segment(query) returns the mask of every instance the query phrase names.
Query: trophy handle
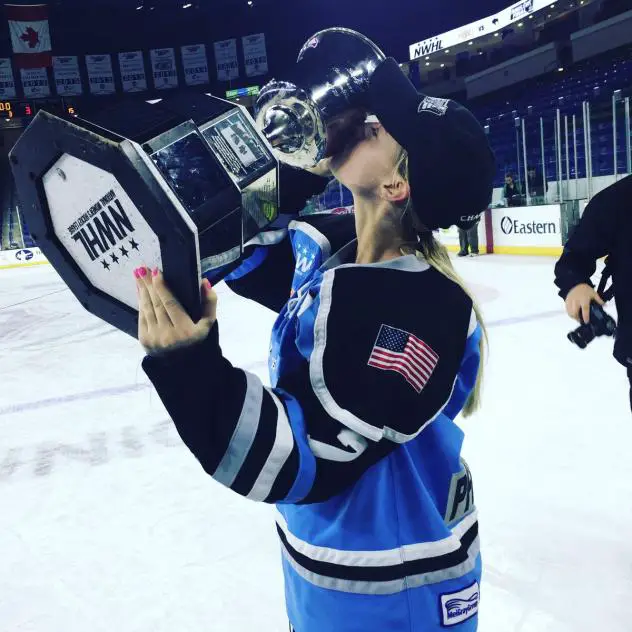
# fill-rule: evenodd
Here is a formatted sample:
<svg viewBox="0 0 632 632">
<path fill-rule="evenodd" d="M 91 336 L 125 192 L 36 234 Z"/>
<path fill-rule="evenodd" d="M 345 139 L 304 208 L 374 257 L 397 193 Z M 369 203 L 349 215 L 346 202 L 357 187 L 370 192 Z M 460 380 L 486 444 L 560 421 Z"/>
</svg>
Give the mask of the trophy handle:
<svg viewBox="0 0 632 632">
<path fill-rule="evenodd" d="M 334 27 L 322 30 L 314 34 L 304 45 L 298 55 L 297 62 L 300 62 L 307 51 L 317 47 L 322 37 L 327 34 L 332 33 L 336 33 L 356 39 L 360 41 L 373 52 L 377 61 L 382 61 L 386 59 L 386 55 L 374 42 L 364 35 L 354 30 L 342 27 Z"/>
</svg>

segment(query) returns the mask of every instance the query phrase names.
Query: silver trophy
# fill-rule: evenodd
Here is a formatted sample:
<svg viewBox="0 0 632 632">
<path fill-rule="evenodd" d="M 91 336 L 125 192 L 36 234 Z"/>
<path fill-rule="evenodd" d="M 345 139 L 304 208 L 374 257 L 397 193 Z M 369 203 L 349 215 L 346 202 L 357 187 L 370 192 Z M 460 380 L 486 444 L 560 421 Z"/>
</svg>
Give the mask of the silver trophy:
<svg viewBox="0 0 632 632">
<path fill-rule="evenodd" d="M 366 115 L 364 99 L 372 73 L 386 56 L 373 42 L 360 33 L 345 28 L 330 28 L 317 33 L 306 42 L 301 51 L 291 77 L 284 81 L 273 80 L 262 89 L 256 104 L 256 123 L 271 145 L 278 159 L 288 165 L 302 169 L 314 167 L 323 159 L 341 151 L 357 131 L 358 125 L 364 122 Z"/>
<path fill-rule="evenodd" d="M 138 305 L 133 270 L 139 266 L 160 267 L 170 288 L 194 320 L 201 316 L 200 284 L 202 276 L 217 282 L 238 265 L 245 245 L 278 217 L 278 164 L 267 142 L 243 107 L 209 95 L 181 94 L 153 104 L 142 101 L 124 102 L 91 116 L 89 121 L 76 118 L 62 118 L 40 111 L 11 151 L 10 159 L 21 206 L 33 236 L 41 250 L 85 308 L 129 335 L 137 336 Z"/>
</svg>

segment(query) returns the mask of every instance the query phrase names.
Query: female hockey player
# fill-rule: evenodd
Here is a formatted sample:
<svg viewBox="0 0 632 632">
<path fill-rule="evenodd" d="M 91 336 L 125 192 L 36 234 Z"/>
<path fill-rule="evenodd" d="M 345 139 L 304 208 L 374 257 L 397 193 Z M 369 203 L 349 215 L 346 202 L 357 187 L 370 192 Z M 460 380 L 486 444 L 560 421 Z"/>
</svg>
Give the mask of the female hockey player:
<svg viewBox="0 0 632 632">
<path fill-rule="evenodd" d="M 438 227 L 471 225 L 490 203 L 494 162 L 483 129 L 466 109 L 453 102 L 419 95 L 391 57 L 379 66 L 371 82 L 369 100 L 371 116 L 357 139 L 327 164 L 336 178 L 353 192 L 356 216 L 313 215 L 289 222 L 285 230 L 272 231 L 226 281 L 236 291 L 280 312 L 272 334 L 269 389 L 255 375 L 232 366 L 220 350 L 215 291 L 205 282 L 205 316 L 197 323 L 192 322 L 165 285 L 160 271 L 136 270 L 140 301 L 139 338 L 147 353 L 143 366 L 188 447 L 213 479 L 250 499 L 278 505 L 277 530 L 282 547 L 288 616 L 295 632 L 429 632 L 448 627 L 470 632 L 476 629 L 481 571 L 477 518 L 469 469 L 460 457 L 463 435 L 453 420 L 459 412 L 470 413 L 478 406 L 484 331 L 475 306 L 431 232 Z M 316 175 L 296 171 L 281 187 L 296 205 L 325 183 Z M 457 188 L 451 183 L 454 171 L 461 175 Z"/>
</svg>

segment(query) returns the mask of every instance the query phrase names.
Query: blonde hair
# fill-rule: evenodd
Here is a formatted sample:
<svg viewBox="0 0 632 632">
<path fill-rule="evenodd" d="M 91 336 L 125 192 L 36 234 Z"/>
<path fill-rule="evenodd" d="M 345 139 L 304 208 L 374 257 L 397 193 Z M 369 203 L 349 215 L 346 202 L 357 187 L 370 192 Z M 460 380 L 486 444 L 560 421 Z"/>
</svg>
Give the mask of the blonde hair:
<svg viewBox="0 0 632 632">
<path fill-rule="evenodd" d="M 402 225 L 404 238 L 409 239 L 401 248 L 403 254 L 414 254 L 456 284 L 470 297 L 477 320 L 482 330 L 482 335 L 479 344 L 480 360 L 474 388 L 470 394 L 463 409 L 463 417 L 469 417 L 479 409 L 481 402 L 484 366 L 488 344 L 487 332 L 479 306 L 463 280 L 455 270 L 445 247 L 435 239 L 431 231 L 425 232 L 418 236 L 413 224 L 412 214 L 414 211 L 411 198 L 409 196 L 404 205 L 399 219 Z M 408 153 L 403 149 L 397 164 L 395 173 L 408 182 L 409 178 Z"/>
</svg>

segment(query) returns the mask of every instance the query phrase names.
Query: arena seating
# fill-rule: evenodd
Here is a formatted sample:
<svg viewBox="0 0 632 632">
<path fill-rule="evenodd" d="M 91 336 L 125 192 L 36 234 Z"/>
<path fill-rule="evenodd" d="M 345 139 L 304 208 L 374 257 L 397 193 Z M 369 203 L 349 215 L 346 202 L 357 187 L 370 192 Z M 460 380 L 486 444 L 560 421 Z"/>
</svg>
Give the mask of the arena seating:
<svg viewBox="0 0 632 632">
<path fill-rule="evenodd" d="M 560 110 L 562 118 L 562 138 L 565 136 L 564 117 L 569 116 L 569 135 L 572 139 L 572 116 L 576 115 L 577 130 L 578 178 L 586 177 L 583 128 L 582 103 L 590 100 L 593 153 L 593 176 L 614 174 L 612 107 L 612 94 L 620 89 L 621 100 L 632 94 L 632 45 L 570 66 L 562 72 L 556 71 L 510 88 L 472 101 L 469 106 L 489 129 L 490 140 L 496 153 L 499 167 L 497 186 L 501 185 L 505 172 L 518 172 L 517 152 L 519 147 L 521 165 L 523 160 L 522 147 L 517 141 L 515 118 L 525 118 L 527 154 L 527 161 L 539 167 L 542 163 L 540 141 L 540 117 L 544 117 L 544 140 L 546 172 L 550 179 L 554 179 L 556 171 L 554 124 L 556 109 Z M 620 174 L 627 169 L 625 151 L 626 145 L 622 102 L 618 107 L 618 129 L 617 170 Z M 575 177 L 572 140 L 570 151 L 570 177 Z M 563 173 L 566 174 L 566 152 L 563 148 Z"/>
<path fill-rule="evenodd" d="M 524 172 L 524 159 L 522 143 L 521 119 L 525 121 L 527 160 L 541 174 L 543 169 L 541 144 L 540 117 L 544 119 L 544 168 L 548 181 L 556 180 L 557 164 L 554 122 L 556 118 L 556 109 L 560 110 L 562 122 L 562 175 L 569 173 L 571 178 L 585 178 L 586 174 L 582 103 L 589 100 L 591 107 L 591 120 L 593 176 L 612 175 L 614 171 L 612 94 L 619 90 L 620 101 L 617 107 L 617 173 L 627 172 L 626 137 L 632 131 L 625 129 L 623 102 L 626 96 L 632 96 L 632 45 L 627 46 L 550 73 L 501 91 L 475 99 L 467 104 L 487 127 L 491 144 L 497 156 L 498 170 L 495 186 L 502 187 L 506 173 L 512 172 L 522 179 Z M 21 240 L 15 200 L 15 190 L 11 185 L 9 198 L 4 193 L 0 212 L 4 211 L 2 247 L 35 247 L 22 213 L 20 217 L 25 241 Z M 307 212 L 350 206 L 353 202 L 349 191 L 332 183 L 319 198 L 312 200 L 312 207 Z M 577 169 L 575 169 L 572 120 L 574 114 L 576 125 Z M 565 117 L 568 117 L 569 137 L 569 162 L 567 170 Z"/>
</svg>

